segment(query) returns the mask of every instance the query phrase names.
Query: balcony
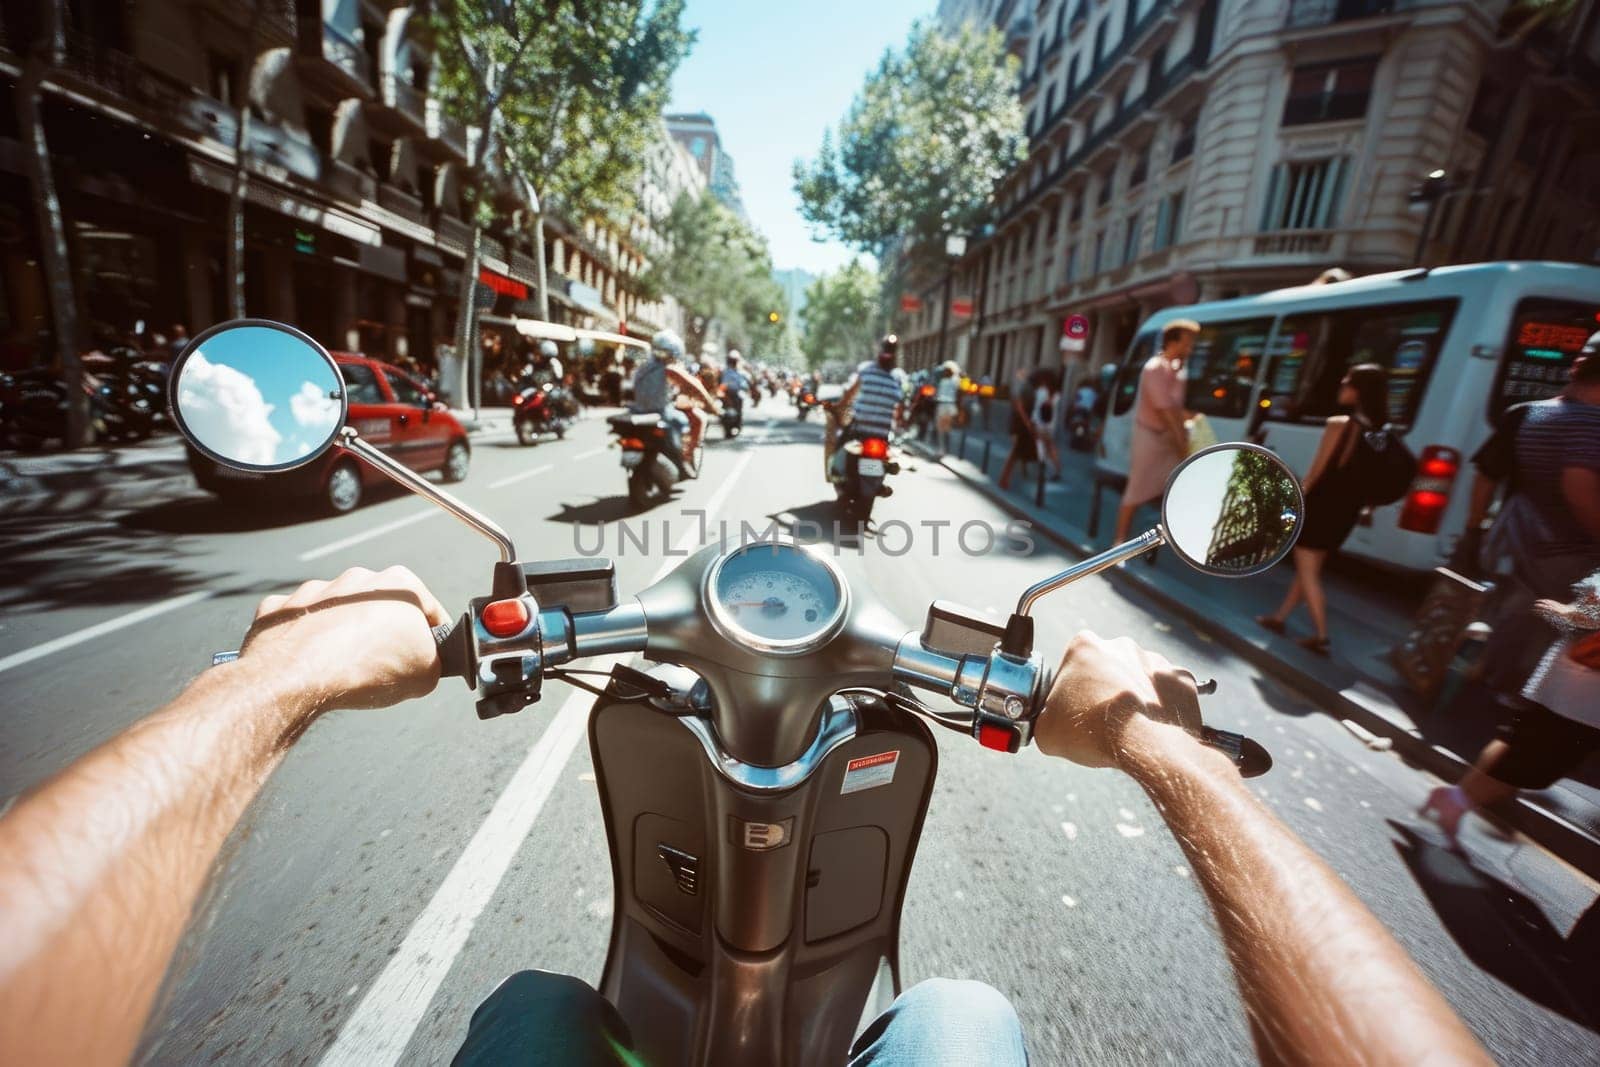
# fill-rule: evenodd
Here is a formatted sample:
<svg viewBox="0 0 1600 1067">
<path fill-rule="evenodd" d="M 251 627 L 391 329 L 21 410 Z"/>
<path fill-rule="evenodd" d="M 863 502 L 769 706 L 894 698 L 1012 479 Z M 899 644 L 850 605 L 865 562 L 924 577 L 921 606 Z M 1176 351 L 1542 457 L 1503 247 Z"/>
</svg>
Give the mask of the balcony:
<svg viewBox="0 0 1600 1067">
<path fill-rule="evenodd" d="M 427 98 L 425 110 L 425 128 L 428 139 L 441 146 L 460 161 L 467 160 L 467 129 L 465 124 L 447 114 L 442 104 L 437 99 Z"/>
<path fill-rule="evenodd" d="M 297 60 L 305 78 L 329 97 L 336 100 L 348 97 L 370 98 L 372 94 L 372 73 L 368 59 L 355 35 L 358 31 L 353 27 L 347 29 L 333 25 L 319 15 L 302 15 L 299 21 Z"/>
<path fill-rule="evenodd" d="M 1284 230 L 1257 235 L 1253 240 L 1253 256 L 1324 255 L 1330 251 L 1333 242 L 1334 230 Z"/>
<path fill-rule="evenodd" d="M 428 102 L 426 94 L 409 83 L 401 74 L 389 73 L 380 78 L 378 100 L 367 108 L 368 115 L 373 121 L 398 137 L 428 136 L 427 112 Z"/>
<path fill-rule="evenodd" d="M 1328 25 L 1335 23 L 1390 15 L 1407 6 L 1406 0 L 1291 0 L 1286 24 L 1288 28 L 1295 29 Z"/>
<path fill-rule="evenodd" d="M 458 255 L 464 255 L 471 241 L 471 231 L 469 226 L 459 218 L 436 209 L 434 213 L 434 227 L 440 244 L 445 250 L 453 252 Z"/>
<path fill-rule="evenodd" d="M 378 186 L 377 201 L 381 207 L 413 223 L 425 226 L 429 224 L 429 218 L 420 199 L 388 183 L 383 183 Z"/>
</svg>

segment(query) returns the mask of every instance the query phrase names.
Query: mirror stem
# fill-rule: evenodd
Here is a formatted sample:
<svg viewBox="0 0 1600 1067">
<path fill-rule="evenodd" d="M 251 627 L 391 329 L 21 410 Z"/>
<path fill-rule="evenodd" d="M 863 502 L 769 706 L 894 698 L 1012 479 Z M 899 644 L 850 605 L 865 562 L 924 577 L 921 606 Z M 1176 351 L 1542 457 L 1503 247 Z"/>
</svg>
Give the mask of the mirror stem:
<svg viewBox="0 0 1600 1067">
<path fill-rule="evenodd" d="M 1020 597 L 1015 614 L 1022 616 L 1028 616 L 1034 603 L 1042 597 L 1080 579 L 1097 573 L 1125 560 L 1141 555 L 1165 543 L 1165 532 L 1158 526 L 1137 537 L 1106 550 L 1028 588 Z"/>
<path fill-rule="evenodd" d="M 420 475 L 394 460 L 361 438 L 353 428 L 345 427 L 341 432 L 339 442 L 345 449 L 353 453 L 410 491 L 428 499 L 481 533 L 496 544 L 500 552 L 502 562 L 514 562 L 517 558 L 516 551 L 508 534 L 494 522 L 452 495 L 437 487 Z"/>
</svg>

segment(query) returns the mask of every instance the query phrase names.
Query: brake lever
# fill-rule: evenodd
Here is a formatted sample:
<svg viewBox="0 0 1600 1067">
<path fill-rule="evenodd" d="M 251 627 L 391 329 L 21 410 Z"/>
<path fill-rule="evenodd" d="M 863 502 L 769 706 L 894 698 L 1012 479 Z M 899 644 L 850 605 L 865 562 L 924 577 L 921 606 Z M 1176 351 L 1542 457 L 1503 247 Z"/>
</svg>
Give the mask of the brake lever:
<svg viewBox="0 0 1600 1067">
<path fill-rule="evenodd" d="M 1270 753 L 1260 744 L 1244 735 L 1202 725 L 1199 734 L 1200 742 L 1220 751 L 1232 761 L 1242 777 L 1251 778 L 1264 774 L 1271 769 L 1273 762 Z M 1194 681 L 1196 693 L 1200 695 L 1210 695 L 1215 693 L 1218 687 L 1215 679 L 1197 680 L 1191 672 L 1183 671 Z"/>
</svg>

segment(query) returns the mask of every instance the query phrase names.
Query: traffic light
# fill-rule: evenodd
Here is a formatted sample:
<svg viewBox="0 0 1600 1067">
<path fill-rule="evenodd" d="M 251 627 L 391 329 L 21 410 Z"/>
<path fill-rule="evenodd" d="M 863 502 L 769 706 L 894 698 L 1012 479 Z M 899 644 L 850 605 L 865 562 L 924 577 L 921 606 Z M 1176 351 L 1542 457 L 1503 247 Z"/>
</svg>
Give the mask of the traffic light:
<svg viewBox="0 0 1600 1067">
<path fill-rule="evenodd" d="M 780 321 L 781 317 L 779 312 L 775 310 L 769 311 L 768 320 L 770 324 L 776 324 Z"/>
</svg>

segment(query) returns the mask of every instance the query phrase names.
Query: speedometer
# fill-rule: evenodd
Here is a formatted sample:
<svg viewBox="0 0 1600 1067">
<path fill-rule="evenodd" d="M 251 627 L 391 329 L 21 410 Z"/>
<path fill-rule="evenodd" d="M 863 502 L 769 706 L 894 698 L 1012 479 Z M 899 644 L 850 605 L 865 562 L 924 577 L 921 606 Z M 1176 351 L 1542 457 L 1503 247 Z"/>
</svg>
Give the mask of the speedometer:
<svg viewBox="0 0 1600 1067">
<path fill-rule="evenodd" d="M 803 653 L 820 646 L 837 631 L 844 618 L 848 590 L 836 567 L 812 551 L 790 544 L 765 542 L 743 546 L 719 558 L 707 574 L 707 603 L 711 619 L 723 636 L 762 652 L 786 655 Z"/>
</svg>

